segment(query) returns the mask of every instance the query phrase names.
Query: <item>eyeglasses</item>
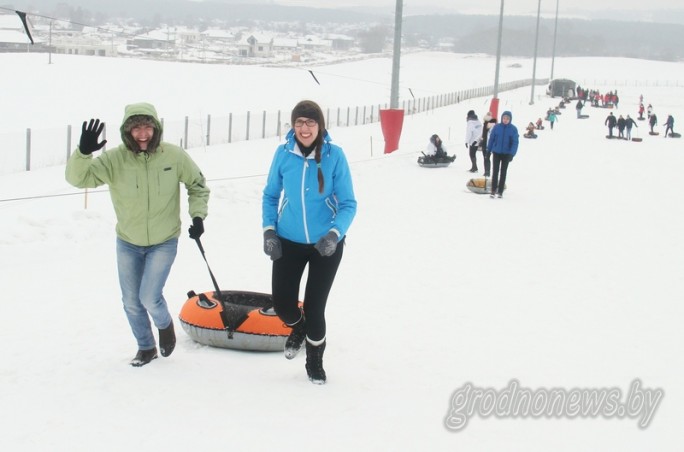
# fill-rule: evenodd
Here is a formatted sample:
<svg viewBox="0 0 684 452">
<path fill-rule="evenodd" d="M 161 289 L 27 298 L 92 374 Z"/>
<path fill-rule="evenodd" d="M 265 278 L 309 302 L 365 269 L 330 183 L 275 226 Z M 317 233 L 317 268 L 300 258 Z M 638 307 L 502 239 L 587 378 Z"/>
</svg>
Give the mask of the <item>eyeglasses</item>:
<svg viewBox="0 0 684 452">
<path fill-rule="evenodd" d="M 311 128 L 317 125 L 317 121 L 313 119 L 297 119 L 293 125 L 297 128 L 301 128 L 305 123 L 307 127 Z"/>
</svg>

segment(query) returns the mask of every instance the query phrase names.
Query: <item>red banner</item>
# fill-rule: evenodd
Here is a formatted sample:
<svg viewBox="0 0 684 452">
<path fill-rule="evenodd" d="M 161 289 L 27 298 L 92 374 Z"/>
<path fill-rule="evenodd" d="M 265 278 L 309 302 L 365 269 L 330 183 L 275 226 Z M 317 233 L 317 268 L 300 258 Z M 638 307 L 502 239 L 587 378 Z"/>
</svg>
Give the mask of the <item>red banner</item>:
<svg viewBox="0 0 684 452">
<path fill-rule="evenodd" d="M 380 110 L 380 118 L 381 126 L 385 142 L 385 146 L 384 153 L 387 154 L 399 149 L 399 142 L 403 125 L 404 113 L 404 109 L 387 109 L 385 110 Z"/>
</svg>

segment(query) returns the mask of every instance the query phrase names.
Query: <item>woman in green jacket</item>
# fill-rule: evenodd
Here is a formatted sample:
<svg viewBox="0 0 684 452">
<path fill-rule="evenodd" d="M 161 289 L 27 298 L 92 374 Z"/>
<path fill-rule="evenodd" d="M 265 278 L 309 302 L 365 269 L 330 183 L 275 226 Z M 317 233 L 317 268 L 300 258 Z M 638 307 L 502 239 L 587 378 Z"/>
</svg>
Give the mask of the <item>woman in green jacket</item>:
<svg viewBox="0 0 684 452">
<path fill-rule="evenodd" d="M 189 232 L 191 238 L 198 239 L 204 231 L 203 220 L 207 217 L 209 193 L 205 178 L 188 154 L 180 147 L 161 141 L 162 127 L 154 107 L 146 102 L 126 106 L 120 132 L 123 143 L 95 158 L 91 155 L 106 144 L 106 140 L 97 142 L 105 124 L 96 119 L 84 122 L 79 146 L 70 157 L 66 169 L 66 180 L 77 188 L 94 188 L 107 183 L 117 219 L 117 259 L 123 306 L 138 347 L 138 352 L 129 364 L 141 367 L 157 357 L 157 349 L 150 321 L 150 317 L 159 331 L 159 346 L 162 356 L 169 356 L 174 349 L 176 340 L 172 319 L 162 292 L 177 252 L 177 244 L 181 229 L 180 208 L 180 183 L 184 184 L 188 193 L 189 211 L 192 222 Z"/>
</svg>

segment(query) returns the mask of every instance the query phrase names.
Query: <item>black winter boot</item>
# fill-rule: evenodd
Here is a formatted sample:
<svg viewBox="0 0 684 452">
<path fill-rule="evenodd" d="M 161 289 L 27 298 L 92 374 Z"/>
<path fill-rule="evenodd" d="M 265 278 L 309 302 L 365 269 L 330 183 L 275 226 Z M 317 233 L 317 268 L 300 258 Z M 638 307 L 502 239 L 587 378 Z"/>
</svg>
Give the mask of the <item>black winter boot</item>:
<svg viewBox="0 0 684 452">
<path fill-rule="evenodd" d="M 298 322 L 291 326 L 292 330 L 286 341 L 284 351 L 285 357 L 288 359 L 292 359 L 298 354 L 301 349 L 306 337 L 305 319 L 302 313 L 302 316 Z"/>
<path fill-rule="evenodd" d="M 321 385 L 326 383 L 326 374 L 323 368 L 322 360 L 326 345 L 325 339 L 320 345 L 313 345 L 307 339 L 306 346 L 306 364 L 305 366 L 309 379 L 312 383 Z"/>
<path fill-rule="evenodd" d="M 159 346 L 161 354 L 164 358 L 170 356 L 175 347 L 176 341 L 173 320 L 168 327 L 164 329 L 159 329 Z"/>
<path fill-rule="evenodd" d="M 143 366 L 147 364 L 158 357 L 156 348 L 146 350 L 138 350 L 136 356 L 131 360 L 130 364 L 135 367 L 139 367 Z"/>
</svg>

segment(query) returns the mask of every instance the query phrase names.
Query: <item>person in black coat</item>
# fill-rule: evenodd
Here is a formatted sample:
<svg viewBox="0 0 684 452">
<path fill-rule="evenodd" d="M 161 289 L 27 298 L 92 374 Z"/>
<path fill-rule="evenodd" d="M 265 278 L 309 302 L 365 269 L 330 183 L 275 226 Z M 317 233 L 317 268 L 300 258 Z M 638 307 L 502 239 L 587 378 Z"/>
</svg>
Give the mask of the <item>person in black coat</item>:
<svg viewBox="0 0 684 452">
<path fill-rule="evenodd" d="M 621 115 L 620 115 L 617 121 L 618 133 L 618 137 L 621 138 L 625 138 L 624 135 L 624 131 L 626 126 L 626 122 L 625 118 Z"/>
<path fill-rule="evenodd" d="M 626 132 L 626 138 L 627 140 L 631 140 L 631 130 L 633 126 L 637 128 L 639 128 L 638 127 L 635 121 L 629 116 L 631 115 L 627 115 L 625 122 Z"/>
<path fill-rule="evenodd" d="M 483 118 L 482 137 L 480 144 L 482 149 L 484 160 L 484 177 L 490 177 L 491 161 L 491 153 L 487 149 L 487 145 L 488 135 L 490 131 L 494 126 L 497 122 L 496 118 L 493 118 L 491 112 L 487 112 Z"/>
<path fill-rule="evenodd" d="M 674 124 L 674 119 L 672 115 L 668 115 L 665 125 L 666 126 L 665 133 L 665 139 L 668 135 L 668 131 L 672 134 L 674 134 L 673 126 Z"/>
<path fill-rule="evenodd" d="M 650 133 L 653 135 L 654 134 L 656 134 L 653 129 L 657 124 L 657 117 L 655 113 L 653 112 L 651 112 L 649 116 Z"/>
<path fill-rule="evenodd" d="M 604 122 L 604 124 L 608 126 L 609 131 L 609 135 L 608 135 L 611 139 L 613 136 L 613 129 L 616 125 L 616 119 L 612 112 L 610 112 L 610 113 Z"/>
</svg>

